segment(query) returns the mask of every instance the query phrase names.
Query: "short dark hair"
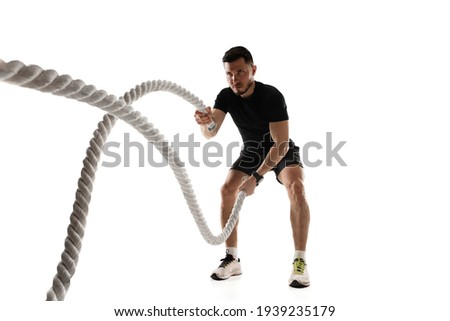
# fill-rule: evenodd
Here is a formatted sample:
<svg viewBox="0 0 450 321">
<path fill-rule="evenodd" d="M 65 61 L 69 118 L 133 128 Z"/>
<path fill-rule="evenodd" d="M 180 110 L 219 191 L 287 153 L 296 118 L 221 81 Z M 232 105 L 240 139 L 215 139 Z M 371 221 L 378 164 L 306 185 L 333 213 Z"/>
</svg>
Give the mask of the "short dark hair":
<svg viewBox="0 0 450 321">
<path fill-rule="evenodd" d="M 234 61 L 240 58 L 244 58 L 245 63 L 251 65 L 253 65 L 253 59 L 251 54 L 249 50 L 242 46 L 237 46 L 228 50 L 224 55 L 222 59 L 223 63 L 227 62 L 229 63 Z"/>
</svg>

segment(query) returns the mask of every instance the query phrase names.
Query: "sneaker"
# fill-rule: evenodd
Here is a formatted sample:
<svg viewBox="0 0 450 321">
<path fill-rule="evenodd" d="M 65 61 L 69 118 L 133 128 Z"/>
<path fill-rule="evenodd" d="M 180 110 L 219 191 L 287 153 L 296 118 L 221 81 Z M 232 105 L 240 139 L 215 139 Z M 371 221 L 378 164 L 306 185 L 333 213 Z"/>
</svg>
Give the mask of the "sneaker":
<svg viewBox="0 0 450 321">
<path fill-rule="evenodd" d="M 307 269 L 307 265 L 304 260 L 305 259 L 299 258 L 295 258 L 294 262 L 293 263 L 293 271 L 289 280 L 289 286 L 296 288 L 301 288 L 308 287 L 310 284 L 309 274 Z"/>
<path fill-rule="evenodd" d="M 222 261 L 222 262 L 217 269 L 215 269 L 211 275 L 211 278 L 215 280 L 225 280 L 231 277 L 232 276 L 241 275 L 242 273 L 240 261 L 240 259 L 235 259 L 231 254 L 227 254 L 225 258 L 220 260 Z"/>
</svg>

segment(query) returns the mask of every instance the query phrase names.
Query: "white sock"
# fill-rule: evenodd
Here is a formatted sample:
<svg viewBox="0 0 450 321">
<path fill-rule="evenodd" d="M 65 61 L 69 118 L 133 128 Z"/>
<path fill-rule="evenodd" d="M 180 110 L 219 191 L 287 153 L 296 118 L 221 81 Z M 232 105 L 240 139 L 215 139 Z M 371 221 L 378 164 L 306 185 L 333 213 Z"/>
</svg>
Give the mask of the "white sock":
<svg viewBox="0 0 450 321">
<path fill-rule="evenodd" d="M 305 251 L 295 250 L 294 259 L 295 261 L 295 258 L 303 258 L 301 259 L 306 260 L 306 255 Z"/>
<path fill-rule="evenodd" d="M 226 247 L 226 254 L 231 254 L 236 260 L 238 257 L 238 248 L 236 247 Z"/>
</svg>

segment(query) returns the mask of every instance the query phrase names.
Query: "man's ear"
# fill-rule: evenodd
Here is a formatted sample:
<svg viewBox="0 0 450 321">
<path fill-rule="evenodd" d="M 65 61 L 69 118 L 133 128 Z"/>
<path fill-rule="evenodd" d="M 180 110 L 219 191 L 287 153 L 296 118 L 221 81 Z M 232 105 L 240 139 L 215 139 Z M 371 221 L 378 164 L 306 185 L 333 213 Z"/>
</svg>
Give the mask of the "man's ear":
<svg viewBox="0 0 450 321">
<path fill-rule="evenodd" d="M 255 65 L 252 66 L 252 72 L 254 76 L 257 70 L 257 66 Z"/>
</svg>

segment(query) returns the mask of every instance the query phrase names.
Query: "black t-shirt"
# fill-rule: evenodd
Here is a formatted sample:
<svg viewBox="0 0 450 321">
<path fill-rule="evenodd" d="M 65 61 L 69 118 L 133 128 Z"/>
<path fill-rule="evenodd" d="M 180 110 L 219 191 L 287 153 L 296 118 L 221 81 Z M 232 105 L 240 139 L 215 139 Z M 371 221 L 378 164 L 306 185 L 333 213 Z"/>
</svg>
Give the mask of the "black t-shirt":
<svg viewBox="0 0 450 321">
<path fill-rule="evenodd" d="M 287 107 L 283 95 L 275 87 L 261 83 L 256 81 L 253 94 L 249 97 L 244 99 L 234 93 L 231 88 L 225 88 L 217 96 L 214 107 L 230 114 L 242 137 L 245 147 L 255 146 L 267 148 L 274 144 L 270 136 L 269 123 L 288 120 Z M 294 143 L 290 141 L 291 145 Z"/>
</svg>

